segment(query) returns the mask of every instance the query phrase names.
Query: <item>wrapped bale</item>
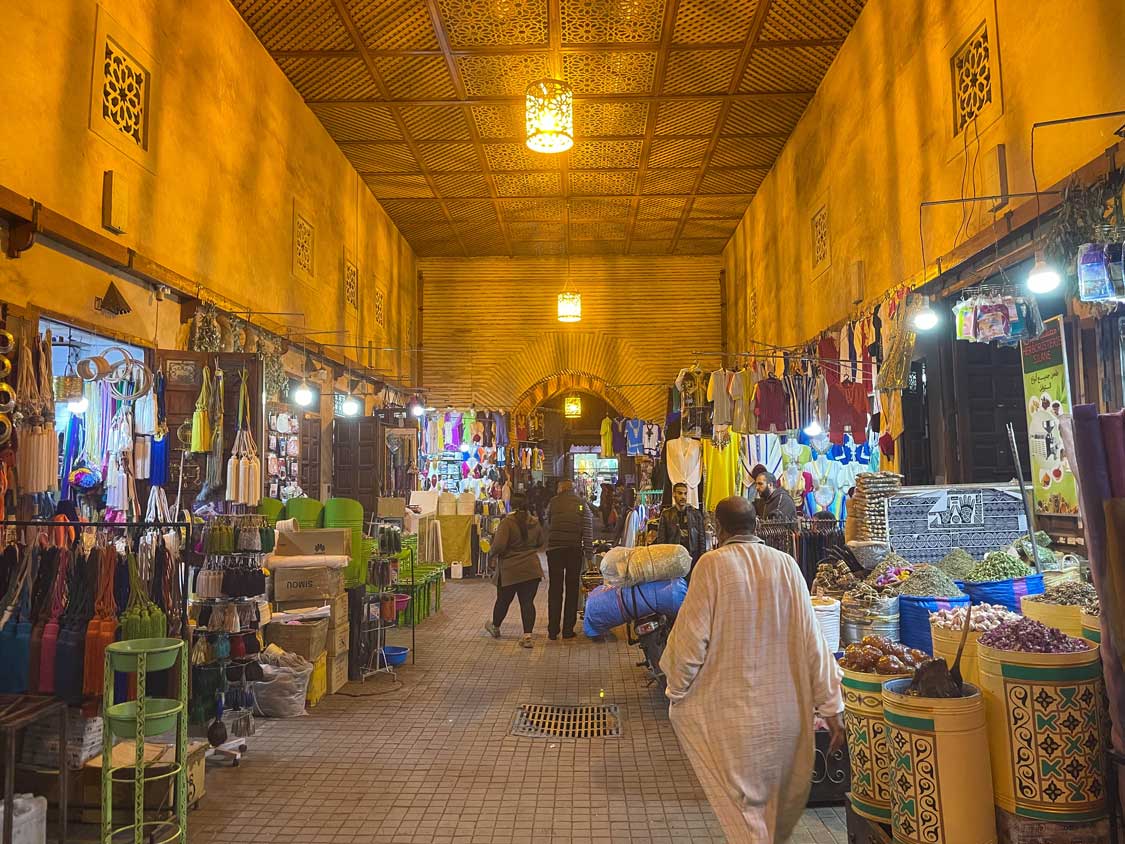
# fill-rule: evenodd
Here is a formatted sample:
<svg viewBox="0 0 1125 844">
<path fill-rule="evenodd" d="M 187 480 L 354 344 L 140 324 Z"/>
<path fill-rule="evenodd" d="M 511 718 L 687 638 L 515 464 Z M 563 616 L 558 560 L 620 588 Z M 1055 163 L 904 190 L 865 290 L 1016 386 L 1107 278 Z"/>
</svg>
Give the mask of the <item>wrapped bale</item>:
<svg viewBox="0 0 1125 844">
<path fill-rule="evenodd" d="M 583 623 L 584 631 L 588 637 L 595 637 L 627 622 L 654 613 L 672 616 L 676 615 L 686 596 L 687 584 L 683 577 L 674 579 L 621 587 L 603 585 L 593 590 L 587 597 Z"/>
<path fill-rule="evenodd" d="M 616 547 L 607 552 L 602 559 L 600 568 L 605 583 L 612 586 L 629 586 L 637 584 L 671 580 L 684 577 L 690 572 L 691 556 L 683 545 L 659 544 L 632 548 Z"/>
</svg>

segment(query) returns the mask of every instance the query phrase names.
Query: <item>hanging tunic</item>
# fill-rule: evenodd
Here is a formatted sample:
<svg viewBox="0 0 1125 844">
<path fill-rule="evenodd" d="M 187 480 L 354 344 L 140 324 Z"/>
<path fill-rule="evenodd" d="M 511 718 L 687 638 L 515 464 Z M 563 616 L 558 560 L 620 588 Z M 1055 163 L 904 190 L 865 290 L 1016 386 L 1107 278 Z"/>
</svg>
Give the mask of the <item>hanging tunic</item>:
<svg viewBox="0 0 1125 844">
<path fill-rule="evenodd" d="M 666 443 L 665 453 L 668 478 L 672 485 L 684 482 L 688 488 L 688 502 L 693 507 L 699 509 L 698 488 L 701 480 L 702 458 L 702 447 L 699 441 L 691 438 L 680 437 Z"/>
<path fill-rule="evenodd" d="M 716 445 L 713 440 L 708 440 L 703 443 L 704 485 L 705 489 L 704 498 L 705 510 L 713 512 L 719 502 L 728 497 L 742 494 L 742 468 L 740 459 L 741 439 L 739 434 L 731 432 L 723 446 Z"/>
<path fill-rule="evenodd" d="M 701 557 L 693 571 L 691 585 L 669 637 L 660 665 L 666 674 L 671 723 L 730 844 L 772 844 L 789 839 L 801 816 L 810 790 L 814 755 L 813 713 L 830 717 L 843 711 L 839 669 L 819 629 L 804 579 L 793 557 L 763 545 L 757 537 L 738 537 Z"/>
<path fill-rule="evenodd" d="M 608 416 L 602 419 L 600 430 L 601 447 L 601 456 L 604 458 L 609 458 L 614 456 L 613 436 L 614 423 L 612 419 Z"/>
</svg>

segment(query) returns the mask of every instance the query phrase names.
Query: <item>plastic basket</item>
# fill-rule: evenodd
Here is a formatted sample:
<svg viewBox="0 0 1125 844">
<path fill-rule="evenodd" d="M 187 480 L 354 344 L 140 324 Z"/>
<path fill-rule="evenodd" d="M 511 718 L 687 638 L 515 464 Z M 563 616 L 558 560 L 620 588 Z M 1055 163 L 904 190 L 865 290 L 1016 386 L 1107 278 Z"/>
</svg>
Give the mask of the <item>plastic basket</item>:
<svg viewBox="0 0 1125 844">
<path fill-rule="evenodd" d="M 327 694 L 327 652 L 322 652 L 315 661 L 313 670 L 309 680 L 306 695 L 306 703 L 309 708 L 315 707 Z"/>
</svg>

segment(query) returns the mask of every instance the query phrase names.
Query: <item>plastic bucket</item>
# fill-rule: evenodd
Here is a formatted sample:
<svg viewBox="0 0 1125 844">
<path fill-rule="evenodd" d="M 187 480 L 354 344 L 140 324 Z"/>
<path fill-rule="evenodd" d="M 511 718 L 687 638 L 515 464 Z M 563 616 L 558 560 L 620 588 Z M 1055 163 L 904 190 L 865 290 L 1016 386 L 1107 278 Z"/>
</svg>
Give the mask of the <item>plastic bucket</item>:
<svg viewBox="0 0 1125 844">
<path fill-rule="evenodd" d="M 884 685 L 882 696 L 890 753 L 891 821 L 894 841 L 903 844 L 928 844 L 955 841 L 959 844 L 993 844 L 997 841 L 990 766 L 980 756 L 987 751 L 985 708 L 981 692 L 971 684 L 964 687 L 969 696 L 947 699 L 925 698 L 904 694 L 911 679 L 890 680 Z"/>
<path fill-rule="evenodd" d="M 881 823 L 890 823 L 890 810 L 889 753 L 886 725 L 883 712 L 882 688 L 885 681 L 902 677 L 907 675 L 880 675 L 843 669 L 842 687 L 845 707 L 844 716 L 851 771 L 851 787 L 850 798 L 853 810 L 862 816 Z"/>
<path fill-rule="evenodd" d="M 410 649 L 406 647 L 391 646 L 385 646 L 380 650 L 379 663 L 390 666 L 400 666 L 406 663 Z"/>
<path fill-rule="evenodd" d="M 1048 626 L 1057 628 L 1068 635 L 1076 637 L 1082 637 L 1082 610 L 1080 606 L 1061 605 L 1032 600 L 1032 596 L 1025 596 L 1020 603 L 1023 615 L 1038 621 Z"/>
<path fill-rule="evenodd" d="M 900 625 L 900 639 L 903 644 L 933 654 L 933 644 L 931 636 L 930 613 L 946 609 L 953 609 L 969 605 L 970 600 L 968 595 L 944 598 L 903 595 L 899 597 Z"/>
<path fill-rule="evenodd" d="M 1042 574 L 1035 574 L 1024 577 L 995 581 L 976 582 L 966 581 L 961 588 L 970 596 L 973 605 L 984 603 L 1004 606 L 1013 612 L 1020 613 L 1022 596 L 1042 593 L 1045 589 Z"/>
<path fill-rule="evenodd" d="M 842 640 L 845 645 L 857 643 L 869 635 L 884 636 L 895 642 L 899 641 L 900 631 L 899 598 L 895 596 L 868 603 L 855 602 L 844 599 L 841 605 L 841 628 Z"/>
<path fill-rule="evenodd" d="M 935 658 L 940 657 L 945 659 L 948 666 L 952 667 L 961 639 L 961 631 L 942 628 L 931 624 L 931 633 L 933 649 L 932 653 Z M 961 668 L 963 680 L 979 688 L 980 684 L 979 676 L 978 643 L 981 633 L 974 631 L 970 631 L 966 639 L 965 649 L 962 654 Z"/>
<path fill-rule="evenodd" d="M 1082 637 L 1096 643 L 1100 643 L 1101 637 L 1100 616 L 1088 614 L 1084 612 L 1081 613 Z"/>
<path fill-rule="evenodd" d="M 1078 822 L 1100 819 L 1106 815 L 1103 757 L 1106 739 L 1106 727 L 1102 710 L 1103 681 L 1098 646 L 1078 653 L 1046 654 L 1003 651 L 980 644 L 979 651 L 981 689 L 985 701 L 989 745 L 996 805 L 1006 811 L 1026 818 L 1064 822 Z"/>
<path fill-rule="evenodd" d="M 314 529 L 320 526 L 320 520 L 323 506 L 319 500 L 305 497 L 291 498 L 285 505 L 284 517 L 288 519 L 296 519 L 301 529 Z"/>
</svg>

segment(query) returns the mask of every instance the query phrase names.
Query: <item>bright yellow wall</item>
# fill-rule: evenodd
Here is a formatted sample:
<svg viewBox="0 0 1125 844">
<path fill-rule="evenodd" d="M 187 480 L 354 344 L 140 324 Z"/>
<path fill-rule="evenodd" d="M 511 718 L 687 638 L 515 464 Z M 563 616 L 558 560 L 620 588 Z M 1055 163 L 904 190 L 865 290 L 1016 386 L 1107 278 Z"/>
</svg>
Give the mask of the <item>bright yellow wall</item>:
<svg viewBox="0 0 1125 844">
<path fill-rule="evenodd" d="M 5 5 L 0 73 L 10 101 L 0 112 L 0 183 L 108 236 L 101 226 L 102 173 L 109 169 L 125 175 L 130 187 L 129 225 L 119 242 L 233 300 L 261 310 L 304 312 L 309 330 L 351 324 L 348 342 L 372 340 L 377 347 L 412 348 L 417 273 L 413 253 L 341 152 L 227 0 L 70 0 L 38 0 Z M 149 153 L 140 163 L 90 129 L 91 79 L 102 70 L 94 55 L 99 15 L 106 15 L 151 58 L 153 86 Z M 0 260 L 0 299 L 43 306 L 94 322 L 104 321 L 92 308 L 94 296 L 104 291 L 107 277 L 37 245 L 18 261 Z M 310 283 L 294 276 L 291 244 L 295 202 L 315 224 L 315 277 Z M 146 338 L 155 334 L 148 292 L 126 285 L 121 288 L 136 312 L 113 324 Z M 358 259 L 362 314 L 347 321 L 341 278 L 345 248 Z M 409 353 L 382 351 L 375 365 L 401 383 L 411 382 Z M 386 328 L 375 325 L 373 286 L 384 289 Z M 322 334 L 324 342 L 345 342 Z"/>
<path fill-rule="evenodd" d="M 566 372 L 588 377 L 621 393 L 640 418 L 664 420 L 666 393 L 681 368 L 690 365 L 697 351 L 701 365 L 715 370 L 719 363 L 721 314 L 719 257 L 678 257 L 668 256 L 564 259 L 541 258 L 422 259 L 424 309 L 424 383 L 431 391 L 427 399 L 435 405 L 509 410 L 539 381 Z M 557 321 L 557 296 L 570 276 L 569 288 L 582 294 L 582 321 L 566 325 Z"/>
<path fill-rule="evenodd" d="M 998 39 L 1002 110 L 979 122 L 979 136 L 970 128 L 965 194 L 986 193 L 984 177 L 990 148 L 1006 144 L 1010 192 L 1031 191 L 1030 130 L 1035 121 L 1125 108 L 1125 61 L 1120 45 L 1122 0 L 870 0 L 808 109 L 725 250 L 728 347 L 746 351 L 749 339 L 786 344 L 803 342 L 855 310 L 844 290 L 852 262 L 863 261 L 868 301 L 921 272 L 918 208 L 920 201 L 959 197 L 966 160 L 962 136 L 953 138 L 950 58 L 979 22 L 988 20 L 989 33 Z M 1125 118 L 1037 131 L 1036 166 L 1040 187 L 1054 183 L 1092 159 L 1116 140 L 1112 134 Z M 957 206 L 925 211 L 925 250 L 930 262 L 953 248 L 963 212 Z M 831 267 L 814 276 L 811 259 L 813 213 L 826 202 L 829 214 Z M 992 222 L 992 215 L 978 206 L 957 240 L 959 244 Z"/>
</svg>

